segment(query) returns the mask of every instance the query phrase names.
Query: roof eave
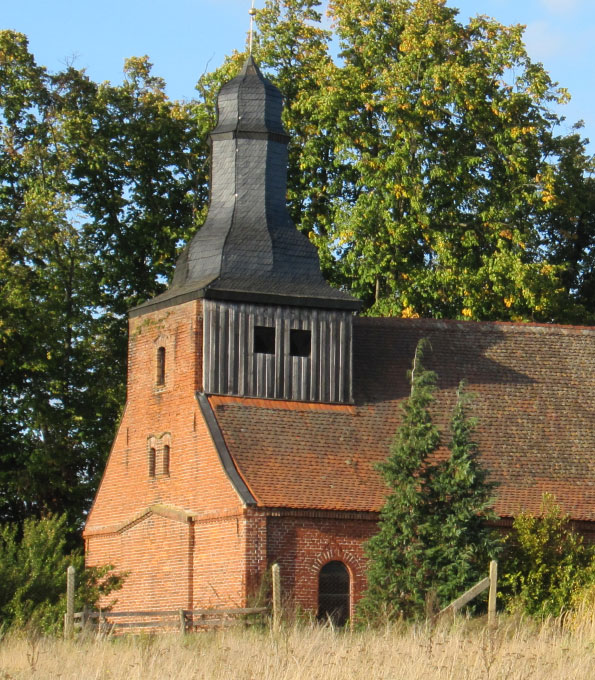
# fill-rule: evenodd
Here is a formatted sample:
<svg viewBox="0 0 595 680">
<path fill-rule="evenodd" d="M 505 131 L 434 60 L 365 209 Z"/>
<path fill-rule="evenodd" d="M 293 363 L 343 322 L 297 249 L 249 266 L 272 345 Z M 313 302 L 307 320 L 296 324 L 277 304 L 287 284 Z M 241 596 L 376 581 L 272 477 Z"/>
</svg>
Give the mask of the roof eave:
<svg viewBox="0 0 595 680">
<path fill-rule="evenodd" d="M 240 474 L 229 451 L 215 414 L 205 393 L 197 392 L 196 397 L 204 419 L 218 454 L 220 461 L 225 473 L 242 502 L 247 507 L 253 507 L 258 505 L 257 499 L 253 495 Z"/>
<path fill-rule="evenodd" d="M 244 290 L 228 290 L 224 288 L 212 288 L 208 286 L 193 288 L 183 287 L 178 290 L 172 289 L 130 310 L 128 315 L 132 318 L 145 314 L 198 299 L 205 299 L 260 304 L 271 304 L 285 306 L 293 306 L 350 311 L 357 312 L 361 310 L 362 305 L 361 301 L 347 296 L 343 297 L 332 297 L 307 295 L 303 296 L 286 295 L 273 292 L 267 293 Z"/>
</svg>

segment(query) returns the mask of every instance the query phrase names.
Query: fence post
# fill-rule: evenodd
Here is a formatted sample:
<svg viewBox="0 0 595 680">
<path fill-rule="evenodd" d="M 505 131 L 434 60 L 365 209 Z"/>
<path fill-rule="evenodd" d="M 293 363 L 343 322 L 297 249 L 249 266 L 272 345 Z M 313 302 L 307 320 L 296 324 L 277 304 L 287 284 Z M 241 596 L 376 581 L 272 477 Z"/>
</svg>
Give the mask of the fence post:
<svg viewBox="0 0 595 680">
<path fill-rule="evenodd" d="M 281 590 L 280 569 L 279 564 L 276 563 L 272 565 L 272 584 L 273 596 L 272 600 L 273 610 L 273 626 L 275 630 L 278 629 L 281 618 Z"/>
<path fill-rule="evenodd" d="M 497 561 L 493 560 L 490 563 L 490 570 L 489 574 L 490 580 L 488 604 L 488 625 L 493 627 L 496 623 L 496 611 L 497 589 L 498 565 Z"/>
<path fill-rule="evenodd" d="M 64 620 L 64 637 L 69 638 L 73 635 L 74 627 L 74 613 L 75 591 L 75 569 L 72 565 L 67 568 L 67 593 L 66 612 Z"/>
<path fill-rule="evenodd" d="M 184 609 L 180 609 L 179 612 L 180 629 L 180 633 L 185 636 L 186 630 L 186 614 Z"/>
</svg>

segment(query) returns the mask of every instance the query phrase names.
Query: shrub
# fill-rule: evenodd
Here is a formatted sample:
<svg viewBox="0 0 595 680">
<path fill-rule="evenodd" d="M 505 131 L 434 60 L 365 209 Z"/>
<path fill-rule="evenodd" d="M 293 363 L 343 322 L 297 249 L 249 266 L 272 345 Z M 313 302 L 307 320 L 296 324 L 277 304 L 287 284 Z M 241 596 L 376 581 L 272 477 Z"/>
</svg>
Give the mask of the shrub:
<svg viewBox="0 0 595 680">
<path fill-rule="evenodd" d="M 77 574 L 76 606 L 81 608 L 85 605 L 93 606 L 101 596 L 121 587 L 122 577 L 112 573 L 109 566 L 98 569 L 84 569 L 84 559 L 80 551 L 66 553 L 67 521 L 66 516 L 49 515 L 40 519 L 27 519 L 22 526 L 10 523 L 0 527 L 0 623 L 13 627 L 34 626 L 46 632 L 52 632 L 60 629 L 66 607 L 66 571 L 69 565 L 75 566 Z"/>
<path fill-rule="evenodd" d="M 506 539 L 507 548 L 502 580 L 502 596 L 508 611 L 520 611 L 535 616 L 558 616 L 565 610 L 571 609 L 581 598 L 580 593 L 591 583 L 595 583 L 595 557 L 593 548 L 585 545 L 581 536 L 573 530 L 568 516 L 564 515 L 552 496 L 545 493 L 539 515 L 535 516 L 524 512 L 518 515 L 514 521 L 512 533 Z"/>
</svg>

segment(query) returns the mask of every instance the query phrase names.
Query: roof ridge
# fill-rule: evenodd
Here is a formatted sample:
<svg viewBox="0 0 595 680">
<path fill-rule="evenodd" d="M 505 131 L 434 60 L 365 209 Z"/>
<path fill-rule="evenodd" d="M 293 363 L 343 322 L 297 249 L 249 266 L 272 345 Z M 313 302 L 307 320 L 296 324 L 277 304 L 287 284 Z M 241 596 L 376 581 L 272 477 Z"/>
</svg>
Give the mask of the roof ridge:
<svg viewBox="0 0 595 680">
<path fill-rule="evenodd" d="M 356 317 L 356 323 L 363 325 L 405 325 L 414 328 L 430 326 L 442 327 L 446 331 L 463 329 L 468 330 L 475 329 L 484 330 L 496 328 L 505 332 L 514 332 L 541 333 L 550 331 L 554 334 L 565 334 L 569 333 L 586 334 L 595 334 L 595 326 L 534 322 L 510 321 L 489 321 L 422 318 L 386 317 Z"/>
</svg>

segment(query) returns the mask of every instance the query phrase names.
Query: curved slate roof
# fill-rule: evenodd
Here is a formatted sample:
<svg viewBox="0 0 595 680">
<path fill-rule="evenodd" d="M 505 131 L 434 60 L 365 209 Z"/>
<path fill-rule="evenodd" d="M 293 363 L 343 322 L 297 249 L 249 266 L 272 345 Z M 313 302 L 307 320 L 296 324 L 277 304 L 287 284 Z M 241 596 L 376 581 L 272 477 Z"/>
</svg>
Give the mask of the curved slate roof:
<svg viewBox="0 0 595 680">
<path fill-rule="evenodd" d="M 355 318 L 354 323 L 354 407 L 210 396 L 211 405 L 235 464 L 259 505 L 267 507 L 376 512 L 381 506 L 387 489 L 373 466 L 385 458 L 401 419 L 400 405 L 410 392 L 406 377 L 418 339 L 428 337 L 433 350 L 426 355 L 426 364 L 438 373 L 438 387 L 432 415 L 442 432 L 447 432 L 457 386 L 463 378 L 474 397 L 471 410 L 478 420 L 476 435 L 483 464 L 497 483 L 495 511 L 502 517 L 513 517 L 521 508 L 538 513 L 543 493 L 551 492 L 574 520 L 595 521 L 595 328 L 427 320 Z"/>
<path fill-rule="evenodd" d="M 331 288 L 322 277 L 316 248 L 293 224 L 286 206 L 287 148 L 289 138 L 281 125 L 282 96 L 279 90 L 262 75 L 253 59 L 249 56 L 240 74 L 222 87 L 218 96 L 218 122 L 210 137 L 212 148 L 210 203 L 206 221 L 179 257 L 170 289 L 141 307 L 172 304 L 198 297 L 358 310 L 360 303 L 347 293 Z"/>
</svg>

